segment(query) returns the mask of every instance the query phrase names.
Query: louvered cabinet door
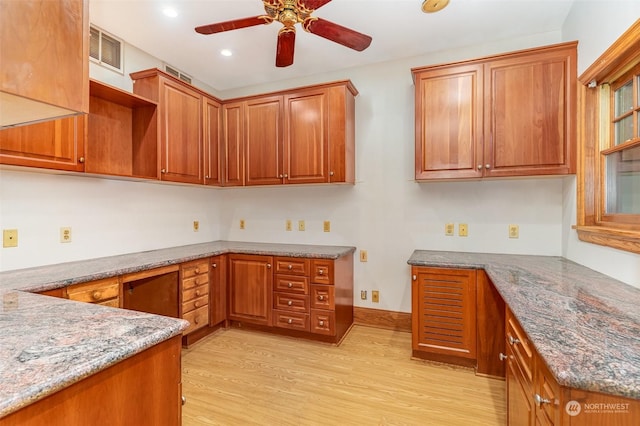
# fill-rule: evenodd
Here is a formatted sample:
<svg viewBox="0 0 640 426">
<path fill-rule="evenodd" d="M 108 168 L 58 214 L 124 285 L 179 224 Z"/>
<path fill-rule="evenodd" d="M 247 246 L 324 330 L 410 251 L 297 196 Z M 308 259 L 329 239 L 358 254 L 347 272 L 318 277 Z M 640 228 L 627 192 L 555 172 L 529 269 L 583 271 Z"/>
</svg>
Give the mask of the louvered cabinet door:
<svg viewBox="0 0 640 426">
<path fill-rule="evenodd" d="M 445 357 L 452 356 L 452 362 L 459 358 L 475 360 L 476 356 L 476 270 L 464 269 L 453 269 L 418 267 L 412 267 L 412 343 L 414 356 L 443 361 L 450 361 Z"/>
</svg>

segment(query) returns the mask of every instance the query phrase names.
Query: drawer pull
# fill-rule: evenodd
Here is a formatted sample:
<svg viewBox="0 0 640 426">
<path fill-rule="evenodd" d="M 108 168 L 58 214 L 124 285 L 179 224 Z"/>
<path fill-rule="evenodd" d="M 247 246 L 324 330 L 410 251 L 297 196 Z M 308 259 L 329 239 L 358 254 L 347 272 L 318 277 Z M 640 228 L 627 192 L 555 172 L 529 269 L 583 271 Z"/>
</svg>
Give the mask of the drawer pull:
<svg viewBox="0 0 640 426">
<path fill-rule="evenodd" d="M 320 269 L 318 272 L 319 275 L 323 275 L 324 274 L 324 270 Z"/>
<path fill-rule="evenodd" d="M 322 320 L 319 321 L 319 326 L 323 327 L 324 325 L 324 321 Z"/>
<path fill-rule="evenodd" d="M 514 336 L 509 335 L 508 338 L 509 343 L 512 345 L 519 344 L 520 342 L 520 340 L 519 339 L 512 337 Z"/>
<path fill-rule="evenodd" d="M 318 300 L 322 301 L 324 300 L 324 296 L 323 295 L 319 295 L 318 298 Z"/>
<path fill-rule="evenodd" d="M 195 268 L 195 274 L 199 274 L 200 273 L 199 268 Z"/>
<path fill-rule="evenodd" d="M 196 325 L 199 324 L 199 317 L 197 316 L 195 317 L 194 318 L 194 322 Z"/>
<path fill-rule="evenodd" d="M 287 322 L 288 324 L 292 324 L 293 323 L 293 319 L 289 318 Z"/>
<path fill-rule="evenodd" d="M 294 269 L 293 268 L 293 267 L 290 263 L 288 266 L 289 271 L 290 270 Z"/>
<path fill-rule="evenodd" d="M 101 291 L 96 290 L 92 292 L 92 295 L 91 295 L 94 300 L 100 300 L 102 295 Z"/>
<path fill-rule="evenodd" d="M 292 288 L 293 286 L 293 285 L 290 281 L 288 284 L 288 288 Z"/>
<path fill-rule="evenodd" d="M 195 286 L 196 285 L 199 285 L 200 284 L 198 279 L 197 277 L 194 281 Z"/>
<path fill-rule="evenodd" d="M 291 300 L 290 299 L 287 303 L 288 306 L 292 306 L 293 305 L 293 301 Z"/>
<path fill-rule="evenodd" d="M 538 394 L 535 394 L 534 396 L 534 400 L 537 406 L 539 407 L 543 404 L 549 404 L 551 401 L 548 399 L 542 397 Z"/>
<path fill-rule="evenodd" d="M 182 405 L 185 405 L 186 403 L 186 398 L 183 394 L 181 397 L 181 401 Z"/>
<path fill-rule="evenodd" d="M 195 294 L 197 295 L 195 296 L 200 296 L 201 294 L 199 290 L 196 290 Z"/>
<path fill-rule="evenodd" d="M 213 263 L 212 266 L 213 268 L 217 268 L 217 263 Z"/>
<path fill-rule="evenodd" d="M 499 360 L 502 361 L 503 361 L 508 358 L 508 356 L 502 353 L 499 353 Z"/>
<path fill-rule="evenodd" d="M 194 307 L 197 308 L 199 307 L 199 301 L 195 301 L 194 303 Z"/>
</svg>

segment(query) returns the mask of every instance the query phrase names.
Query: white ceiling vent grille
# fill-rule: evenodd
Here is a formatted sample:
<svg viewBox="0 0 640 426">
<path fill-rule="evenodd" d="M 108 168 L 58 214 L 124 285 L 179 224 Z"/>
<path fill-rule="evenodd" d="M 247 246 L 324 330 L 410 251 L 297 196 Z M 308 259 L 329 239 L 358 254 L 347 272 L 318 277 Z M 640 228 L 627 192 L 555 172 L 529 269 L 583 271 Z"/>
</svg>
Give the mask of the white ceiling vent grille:
<svg viewBox="0 0 640 426">
<path fill-rule="evenodd" d="M 165 71 L 169 74 L 187 83 L 191 84 L 192 82 L 192 78 L 174 67 L 165 64 Z"/>
<path fill-rule="evenodd" d="M 123 47 L 124 43 L 119 39 L 111 35 L 104 32 L 98 28 L 90 25 L 90 59 L 105 67 L 120 73 L 124 73 L 123 60 Z"/>
</svg>

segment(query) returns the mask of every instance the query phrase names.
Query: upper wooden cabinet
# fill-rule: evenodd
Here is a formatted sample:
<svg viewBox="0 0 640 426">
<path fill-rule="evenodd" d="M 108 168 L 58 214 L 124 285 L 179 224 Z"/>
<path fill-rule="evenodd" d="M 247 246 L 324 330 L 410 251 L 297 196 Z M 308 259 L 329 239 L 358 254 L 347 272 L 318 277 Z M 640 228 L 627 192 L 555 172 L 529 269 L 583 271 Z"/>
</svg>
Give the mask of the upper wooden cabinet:
<svg viewBox="0 0 640 426">
<path fill-rule="evenodd" d="M 222 113 L 222 106 L 217 100 L 207 97 L 203 97 L 203 130 L 204 152 L 204 185 L 218 186 L 222 185 L 221 150 L 220 138 L 221 132 L 220 128 Z"/>
<path fill-rule="evenodd" d="M 551 46 L 521 51 L 464 62 L 413 69 L 416 109 L 415 174 L 416 180 L 575 174 L 576 138 L 576 41 Z"/>
<path fill-rule="evenodd" d="M 354 122 L 356 90 L 348 80 L 327 84 L 233 100 L 223 105 L 225 159 L 224 185 L 263 185 L 315 183 L 355 183 L 355 127 Z"/>
<path fill-rule="evenodd" d="M 219 130 L 217 121 L 221 117 L 216 113 L 219 103 L 215 98 L 176 78 L 157 69 L 151 69 L 130 74 L 134 84 L 134 93 L 158 102 L 158 130 L 160 149 L 160 179 L 170 181 L 186 183 L 205 183 L 212 184 L 218 178 L 205 179 L 205 168 L 210 172 L 218 172 L 217 164 L 212 171 L 210 160 L 216 156 L 211 153 L 219 153 L 219 148 L 211 145 L 219 140 Z"/>
<path fill-rule="evenodd" d="M 18 1 L 2 0 L 0 4 L 0 85 L 0 128 L 88 112 L 89 100 L 88 89 L 89 39 L 88 0 L 22 0 Z"/>
</svg>

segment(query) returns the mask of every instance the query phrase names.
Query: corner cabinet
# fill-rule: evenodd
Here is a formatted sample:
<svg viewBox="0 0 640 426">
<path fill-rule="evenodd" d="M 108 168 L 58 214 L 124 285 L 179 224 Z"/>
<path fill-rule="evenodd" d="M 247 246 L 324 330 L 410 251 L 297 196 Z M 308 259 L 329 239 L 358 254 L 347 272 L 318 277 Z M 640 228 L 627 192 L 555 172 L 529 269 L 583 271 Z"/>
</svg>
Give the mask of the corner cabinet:
<svg viewBox="0 0 640 426">
<path fill-rule="evenodd" d="M 176 78 L 157 69 L 151 69 L 130 74 L 134 84 L 134 93 L 152 100 L 158 102 L 158 130 L 160 149 L 160 179 L 175 182 L 201 184 L 205 183 L 204 164 L 205 140 L 203 135 L 207 135 L 207 161 L 218 157 L 210 153 L 220 148 L 210 145 L 218 140 L 217 106 L 220 102 Z M 213 171 L 209 163 L 206 168 L 211 172 L 217 172 L 217 166 Z M 213 110 L 206 102 L 212 100 Z"/>
<path fill-rule="evenodd" d="M 222 144 L 225 148 L 224 186 L 329 183 L 355 183 L 355 127 L 354 123 L 356 90 L 348 80 L 233 100 L 223 104 L 223 119 L 224 127 Z"/>
<path fill-rule="evenodd" d="M 576 42 L 555 45 L 520 51 L 463 62 L 412 69 L 415 87 L 415 179 L 422 180 L 574 174 L 576 158 Z"/>
<path fill-rule="evenodd" d="M 0 85 L 0 128 L 84 113 L 89 110 L 89 11 L 88 0 L 22 0 L 18 1 L 4 0 L 0 2 Z"/>
</svg>

